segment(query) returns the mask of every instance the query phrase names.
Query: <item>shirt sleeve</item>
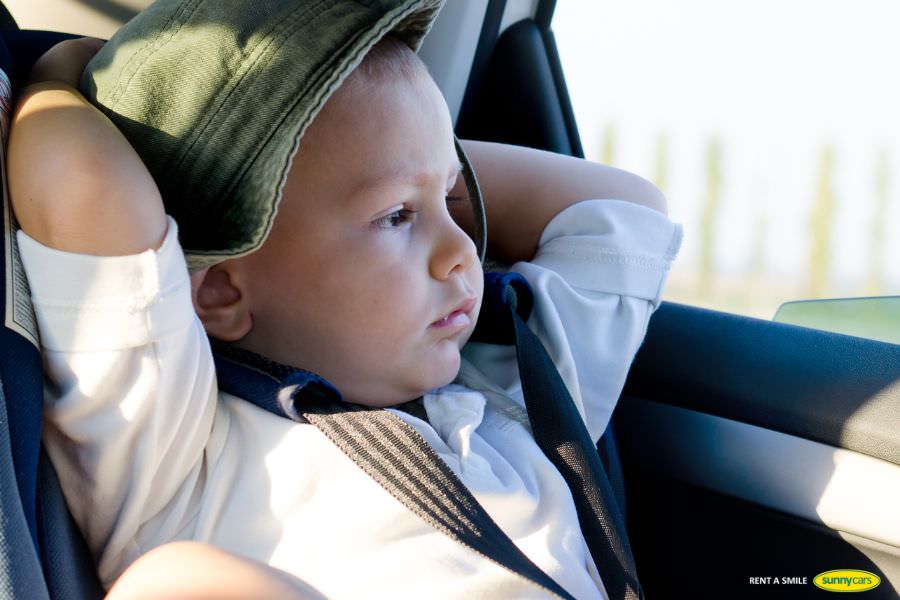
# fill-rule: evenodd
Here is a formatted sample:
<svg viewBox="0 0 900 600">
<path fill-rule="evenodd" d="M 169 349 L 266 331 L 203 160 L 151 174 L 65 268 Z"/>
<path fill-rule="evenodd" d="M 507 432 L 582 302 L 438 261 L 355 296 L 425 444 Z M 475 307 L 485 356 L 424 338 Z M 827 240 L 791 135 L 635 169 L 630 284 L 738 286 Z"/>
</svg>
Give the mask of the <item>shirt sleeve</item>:
<svg viewBox="0 0 900 600">
<path fill-rule="evenodd" d="M 45 368 L 45 415 L 43 440 L 60 481 L 70 509 L 97 560 L 101 579 L 108 587 L 123 568 L 143 552 L 144 527 L 152 522 L 153 538 L 176 539 L 198 510 L 217 398 L 213 361 L 206 336 L 192 308 L 189 274 L 177 238 L 177 227 L 170 217 L 167 234 L 160 249 L 130 256 L 101 257 L 62 252 L 42 245 L 20 231 L 17 235 L 38 323 Z"/>
<path fill-rule="evenodd" d="M 590 200 L 577 203 L 562 211 L 548 223 L 540 239 L 537 253 L 532 261 L 516 263 L 510 268 L 526 277 L 534 291 L 535 305 L 528 324 L 544 344 L 557 367 L 585 421 L 592 439 L 598 440 L 605 430 L 620 394 L 631 363 L 644 337 L 651 314 L 658 306 L 670 266 L 681 246 L 682 229 L 661 212 L 635 203 L 617 200 Z M 517 375 L 514 349 L 473 343 L 465 356 L 484 373 L 515 397 L 522 394 Z"/>
</svg>

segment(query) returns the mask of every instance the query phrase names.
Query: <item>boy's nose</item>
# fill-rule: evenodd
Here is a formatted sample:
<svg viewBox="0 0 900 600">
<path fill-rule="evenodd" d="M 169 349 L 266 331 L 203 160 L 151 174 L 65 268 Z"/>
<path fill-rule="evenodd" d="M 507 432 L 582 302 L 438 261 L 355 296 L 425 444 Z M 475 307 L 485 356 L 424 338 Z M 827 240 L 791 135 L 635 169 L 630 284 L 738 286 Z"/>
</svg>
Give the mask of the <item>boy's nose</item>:
<svg viewBox="0 0 900 600">
<path fill-rule="evenodd" d="M 439 241 L 435 245 L 430 267 L 432 277 L 439 280 L 444 280 L 448 278 L 454 273 L 463 273 L 471 267 L 477 259 L 477 252 L 474 242 L 465 231 L 460 228 L 452 218 L 448 218 L 442 225 Z"/>
</svg>

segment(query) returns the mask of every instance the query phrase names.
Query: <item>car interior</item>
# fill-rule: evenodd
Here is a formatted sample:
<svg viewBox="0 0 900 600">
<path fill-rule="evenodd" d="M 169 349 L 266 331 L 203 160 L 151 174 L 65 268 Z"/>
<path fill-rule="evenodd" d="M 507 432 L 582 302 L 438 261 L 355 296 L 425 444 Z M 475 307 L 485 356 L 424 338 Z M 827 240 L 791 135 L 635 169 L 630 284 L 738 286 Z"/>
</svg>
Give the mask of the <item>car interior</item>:
<svg viewBox="0 0 900 600">
<path fill-rule="evenodd" d="M 648 598 L 806 598 L 825 593 L 811 584 L 815 575 L 834 569 L 858 569 L 878 575 L 882 583 L 865 598 L 900 598 L 900 345 L 684 305 L 665 301 L 653 316 L 610 427 L 599 446 L 621 506 L 642 586 Z M 556 0 L 450 0 L 420 52 L 448 101 L 458 137 L 523 145 L 579 157 L 583 152 L 551 26 Z M 40 447 L 42 384 L 40 353 L 29 332 L 27 300 L 22 301 L 23 274 L 15 269 L 14 221 L 6 196 L 4 178 L 3 312 L 5 319 L 0 340 L 0 597 L 67 599 L 103 597 L 91 556 L 69 515 L 53 469 Z M 9 76 L 13 99 L 37 56 L 69 34 L 19 29 L 11 14 L 0 4 L 0 68 Z M 808 578 L 808 585 L 756 586 L 753 578 Z"/>
</svg>

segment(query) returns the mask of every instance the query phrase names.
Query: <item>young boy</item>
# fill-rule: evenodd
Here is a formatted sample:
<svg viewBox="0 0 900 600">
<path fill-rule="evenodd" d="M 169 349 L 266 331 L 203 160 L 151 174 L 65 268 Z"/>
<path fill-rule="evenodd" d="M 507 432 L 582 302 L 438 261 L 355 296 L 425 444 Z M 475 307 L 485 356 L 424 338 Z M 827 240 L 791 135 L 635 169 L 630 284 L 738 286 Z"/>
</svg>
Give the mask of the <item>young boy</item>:
<svg viewBox="0 0 900 600">
<path fill-rule="evenodd" d="M 316 372 L 335 386 L 349 403 L 388 408 L 422 397 L 424 418 L 390 408 L 428 442 L 527 557 L 576 598 L 605 598 L 602 582 L 583 540 L 570 491 L 530 434 L 512 348 L 470 343 L 460 356 L 478 316 L 484 282 L 475 244 L 463 228 L 474 229 L 465 203 L 455 200 L 464 190 L 447 106 L 423 65 L 406 44 L 389 37 L 366 53 L 364 61 L 318 99 L 321 110 L 298 135 L 299 150 L 270 160 L 288 165 L 276 216 L 257 247 L 224 259 L 217 246 L 187 254 L 197 268 L 189 278 L 178 238 L 198 240 L 198 219 L 215 232 L 229 227 L 231 206 L 175 221 L 167 216 L 148 164 L 162 189 L 181 186 L 179 203 L 205 193 L 202 169 L 141 150 L 140 157 L 106 117 L 88 104 L 73 86 L 90 50 L 86 41 L 55 49 L 41 61 L 16 113 L 10 145 L 10 183 L 22 254 L 37 312 L 48 379 L 45 442 L 73 514 L 97 559 L 101 581 L 108 587 L 142 554 L 174 540 L 196 540 L 288 572 L 329 597 L 543 597 L 546 592 L 431 528 L 368 477 L 315 427 L 286 420 L 218 389 L 207 334 L 283 363 Z M 463 145 L 480 177 L 491 236 L 488 251 L 528 278 L 537 300 L 529 323 L 546 345 L 595 441 L 603 433 L 680 241 L 680 228 L 666 219 L 660 192 L 636 176 L 575 159 L 495 144 L 468 142 Z M 191 179 L 162 182 L 158 164 L 185 164 Z M 170 34 L 185 44 L 201 30 L 180 26 L 155 38 L 150 47 Z M 241 7 L 207 2 L 222 20 L 241 17 Z M 235 168 L 271 172 L 264 153 Z M 170 3 L 174 21 L 193 3 Z M 195 64 L 186 59 L 180 69 L 199 77 Z M 257 95 L 278 98 L 277 90 L 263 89 Z"/>
</svg>

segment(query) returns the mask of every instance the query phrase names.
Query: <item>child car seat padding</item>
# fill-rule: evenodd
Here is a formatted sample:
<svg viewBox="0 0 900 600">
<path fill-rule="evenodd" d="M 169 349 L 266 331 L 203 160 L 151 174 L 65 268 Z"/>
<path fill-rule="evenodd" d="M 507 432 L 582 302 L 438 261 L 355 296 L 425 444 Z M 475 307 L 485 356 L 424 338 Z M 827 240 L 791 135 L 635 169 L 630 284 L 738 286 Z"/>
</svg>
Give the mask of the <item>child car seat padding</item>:
<svg viewBox="0 0 900 600">
<path fill-rule="evenodd" d="M 18 479 L 13 459 L 8 417 L 8 407 L 3 390 L 3 381 L 0 379 L 0 525 L 0 590 L 0 598 L 33 598 L 37 600 L 49 598 L 44 582 L 39 558 L 26 519 L 26 515 L 18 488 Z"/>
<path fill-rule="evenodd" d="M 8 326 L 8 286 L 15 285 L 8 269 L 13 257 L 6 255 L 13 247 L 14 225 L 5 193 L 0 213 L 4 228 L 4 242 L 0 247 L 0 314 L 5 319 L 0 328 L 0 524 L 0 597 L 69 600 L 99 598 L 103 595 L 92 558 L 66 507 L 55 473 L 47 458 L 41 455 L 40 434 L 43 401 L 42 367 L 39 350 L 30 340 Z M 13 97 L 37 58 L 56 42 L 76 36 L 52 32 L 20 31 L 4 7 L 0 4 L 0 71 L 11 78 Z"/>
</svg>

